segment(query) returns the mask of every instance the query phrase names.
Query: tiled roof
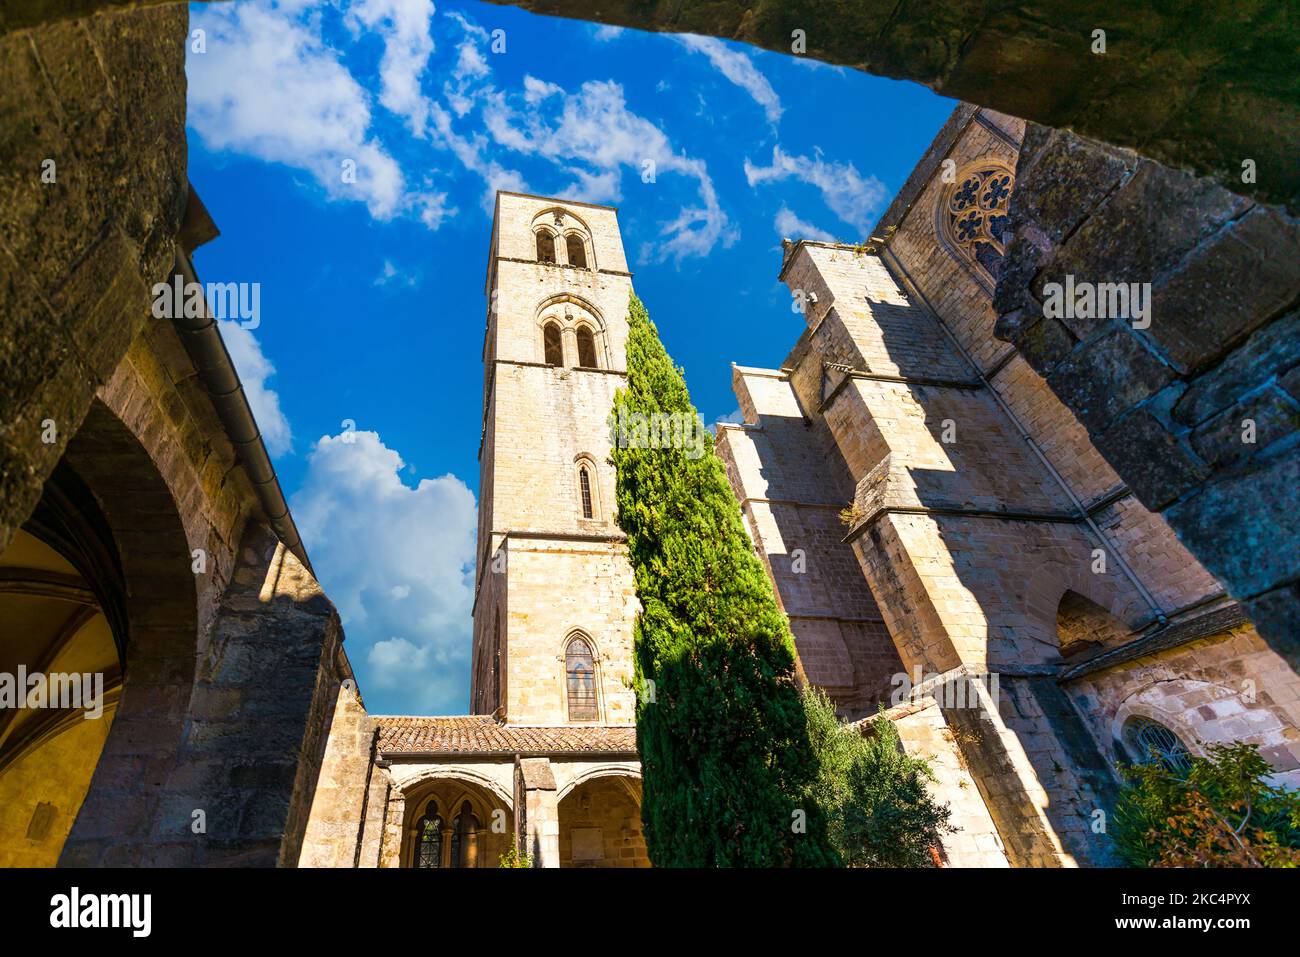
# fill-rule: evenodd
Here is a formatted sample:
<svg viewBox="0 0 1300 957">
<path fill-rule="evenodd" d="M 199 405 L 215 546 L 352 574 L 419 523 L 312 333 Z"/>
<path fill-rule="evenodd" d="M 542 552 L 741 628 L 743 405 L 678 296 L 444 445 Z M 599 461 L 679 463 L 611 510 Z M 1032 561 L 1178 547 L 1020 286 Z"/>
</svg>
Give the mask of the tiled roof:
<svg viewBox="0 0 1300 957">
<path fill-rule="evenodd" d="M 379 728 L 378 750 L 385 754 L 486 754 L 617 753 L 636 754 L 636 735 L 634 726 L 519 726 L 502 724 L 489 715 L 446 717 L 413 717 L 401 716 L 376 718 Z"/>
</svg>

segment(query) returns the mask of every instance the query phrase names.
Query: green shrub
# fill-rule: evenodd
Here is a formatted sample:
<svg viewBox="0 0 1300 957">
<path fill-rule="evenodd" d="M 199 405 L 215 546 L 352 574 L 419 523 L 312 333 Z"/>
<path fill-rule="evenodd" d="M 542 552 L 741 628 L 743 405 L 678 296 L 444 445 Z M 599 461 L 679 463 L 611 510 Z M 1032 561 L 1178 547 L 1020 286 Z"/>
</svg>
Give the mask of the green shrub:
<svg viewBox="0 0 1300 957">
<path fill-rule="evenodd" d="M 1272 771 L 1255 744 L 1211 745 L 1208 757 L 1192 757 L 1187 769 L 1174 771 L 1157 762 L 1120 767 L 1126 781 L 1113 814 L 1111 835 L 1122 858 L 1133 867 L 1292 867 L 1300 865 L 1300 792 L 1274 787 L 1264 781 Z"/>
<path fill-rule="evenodd" d="M 926 762 L 903 753 L 894 723 L 883 717 L 876 718 L 868 735 L 840 722 L 828 697 L 818 689 L 806 689 L 803 696 L 811 743 L 818 755 L 820 772 L 815 787 L 817 803 L 826 811 L 830 840 L 846 867 L 932 867 L 942 835 L 954 829 L 948 824 L 949 807 L 936 804 L 927 793 L 926 782 L 934 779 Z"/>
<path fill-rule="evenodd" d="M 531 868 L 533 864 L 532 858 L 528 853 L 519 851 L 513 844 L 509 849 L 500 856 L 498 866 L 502 868 Z"/>
</svg>

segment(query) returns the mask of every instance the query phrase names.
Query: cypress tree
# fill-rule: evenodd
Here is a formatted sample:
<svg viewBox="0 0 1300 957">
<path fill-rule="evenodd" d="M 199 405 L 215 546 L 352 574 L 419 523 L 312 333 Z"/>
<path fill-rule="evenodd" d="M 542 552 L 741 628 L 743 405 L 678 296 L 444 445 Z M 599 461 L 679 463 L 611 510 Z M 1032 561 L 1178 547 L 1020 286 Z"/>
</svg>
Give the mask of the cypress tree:
<svg viewBox="0 0 1300 957">
<path fill-rule="evenodd" d="M 617 393 L 611 418 L 619 525 L 625 533 L 642 611 L 634 628 L 638 738 L 643 777 L 642 819 L 650 858 L 656 866 L 820 866 L 840 863 L 828 840 L 825 816 L 815 800 L 818 766 L 795 673 L 795 643 L 742 523 L 738 504 L 691 401 L 681 370 L 674 366 L 639 298 L 630 300 L 626 387 Z"/>
</svg>

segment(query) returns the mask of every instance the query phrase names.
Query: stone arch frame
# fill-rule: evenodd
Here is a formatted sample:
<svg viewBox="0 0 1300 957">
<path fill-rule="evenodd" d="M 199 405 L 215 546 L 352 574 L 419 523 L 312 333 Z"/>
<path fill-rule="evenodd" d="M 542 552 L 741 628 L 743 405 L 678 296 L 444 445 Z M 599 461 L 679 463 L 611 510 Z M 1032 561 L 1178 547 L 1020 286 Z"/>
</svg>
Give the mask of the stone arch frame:
<svg viewBox="0 0 1300 957">
<path fill-rule="evenodd" d="M 507 833 L 513 833 L 515 812 L 513 796 L 489 777 L 464 767 L 437 767 L 427 769 L 401 785 L 401 792 L 404 803 L 401 827 L 401 846 L 399 850 L 399 868 L 413 867 L 416 845 L 414 834 L 415 824 L 423 814 L 435 786 L 440 783 L 452 782 L 459 786 L 451 791 L 454 796 L 445 808 L 439 801 L 439 812 L 449 828 L 467 800 L 470 804 L 472 813 L 477 817 L 482 828 L 490 828 L 493 810 L 504 809 L 507 815 Z M 485 794 L 500 803 L 499 809 L 483 798 Z"/>
<path fill-rule="evenodd" d="M 579 318 L 574 321 L 575 353 L 575 367 L 586 368 L 603 368 L 601 361 L 601 348 L 599 344 L 602 336 L 592 323 L 583 318 Z M 592 336 L 592 343 L 595 354 L 595 366 L 585 364 L 582 360 L 581 349 L 577 341 L 578 335 L 584 329 Z"/>
<path fill-rule="evenodd" d="M 1132 718 L 1143 718 L 1163 725 L 1176 735 L 1192 756 L 1204 757 L 1206 753 L 1203 741 L 1197 734 L 1195 728 L 1180 715 L 1132 699 L 1150 686 L 1151 682 L 1144 685 L 1134 691 L 1117 710 L 1110 723 L 1110 746 L 1112 759 L 1122 755 L 1125 760 L 1133 760 L 1123 739 L 1124 728 Z"/>
<path fill-rule="evenodd" d="M 978 196 L 969 208 L 981 224 L 981 228 L 996 216 L 1000 216 L 1004 224 L 1008 222 L 1010 198 L 1015 189 L 1017 154 L 1006 157 L 990 152 L 963 165 L 957 172 L 952 183 L 939 190 L 934 209 L 934 229 L 936 241 L 945 252 L 968 272 L 989 294 L 993 294 L 997 279 L 976 257 L 971 242 L 959 237 L 954 229 L 952 205 L 955 197 L 973 177 L 978 179 L 984 171 L 996 171 L 996 175 L 1009 178 L 1004 200 L 985 210 Z M 1001 236 L 986 233 L 984 237 L 1000 256 L 1005 256 L 1006 248 Z M 981 178 L 976 193 L 982 193 L 988 183 Z"/>
<path fill-rule="evenodd" d="M 535 235 L 539 230 L 546 230 L 556 239 L 556 265 L 571 266 L 568 257 L 567 238 L 576 234 L 582 242 L 587 262 L 584 267 L 573 266 L 572 268 L 593 272 L 597 271 L 593 234 L 589 224 L 579 215 L 569 209 L 558 206 L 549 206 L 533 216 L 531 227 Z"/>
<path fill-rule="evenodd" d="M 1025 615 L 1038 623 L 1044 635 L 1049 637 L 1038 641 L 1052 644 L 1055 660 L 1061 661 L 1059 639 L 1057 632 L 1057 616 L 1061 601 L 1071 591 L 1085 598 L 1105 611 L 1121 625 L 1133 633 L 1147 622 L 1138 619 L 1132 608 L 1147 609 L 1136 596 L 1125 602 L 1116 588 L 1110 585 L 1107 579 L 1119 579 L 1119 572 L 1105 577 L 1093 575 L 1083 567 L 1037 568 L 1026 584 Z"/>
<path fill-rule="evenodd" d="M 560 645 L 557 657 L 560 669 L 560 681 L 559 692 L 561 713 L 564 714 L 566 723 L 581 726 L 599 725 L 603 722 L 606 711 L 606 697 L 603 683 L 604 675 L 602 656 L 598 644 L 586 629 L 574 627 L 567 631 Z M 588 721 L 574 721 L 569 718 L 568 695 L 567 649 L 572 641 L 577 638 L 583 639 L 591 649 L 594 673 L 593 680 L 596 697 L 596 717 Z"/>
<path fill-rule="evenodd" d="M 600 473 L 594 456 L 587 452 L 579 452 L 574 458 L 575 503 L 578 511 L 578 517 L 580 521 L 606 524 L 605 513 L 600 493 Z M 592 512 L 591 518 L 584 517 L 581 513 L 581 486 L 580 471 L 585 466 L 589 469 Z"/>
<path fill-rule="evenodd" d="M 587 325 L 593 333 L 599 369 L 611 368 L 608 327 L 602 311 L 584 297 L 568 292 L 562 292 L 544 298 L 538 305 L 535 311 L 534 323 L 536 328 L 535 339 L 539 353 L 539 361 L 545 362 L 544 332 L 547 322 L 554 322 L 560 327 L 563 364 L 565 368 L 577 367 L 576 331 L 579 325 Z M 575 315 L 573 310 L 563 309 L 567 305 L 575 307 L 584 314 Z"/>
<path fill-rule="evenodd" d="M 594 252 L 592 240 L 589 232 L 581 229 L 567 228 L 563 233 L 565 252 L 565 264 L 577 269 L 594 272 Z M 585 264 L 579 265 L 572 262 L 569 255 L 568 240 L 576 237 L 582 248 Z"/>
<path fill-rule="evenodd" d="M 69 440 L 63 460 L 92 493 L 111 531 L 126 591 L 127 630 L 121 700 L 87 793 L 59 859 L 62 866 L 104 862 L 100 855 L 112 845 L 116 852 L 113 863 L 139 862 L 151 846 L 166 839 L 156 805 L 141 798 L 141 783 L 161 788 L 180 759 L 196 672 L 198 633 L 198 590 L 184 525 L 173 493 L 135 433 L 99 399 L 94 400 L 78 432 Z"/>
<path fill-rule="evenodd" d="M 534 238 L 534 254 L 538 263 L 545 265 L 559 265 L 561 250 L 563 246 L 562 237 L 553 229 L 544 225 L 535 225 L 532 230 Z M 552 245 L 553 262 L 548 263 L 542 256 L 540 247 L 543 236 L 549 237 Z"/>
<path fill-rule="evenodd" d="M 642 782 L 643 776 L 639 770 L 625 764 L 610 763 L 587 769 L 565 784 L 556 794 L 557 805 L 578 788 L 587 783 L 604 778 L 618 778 L 625 782 L 631 780 Z M 629 789 L 629 793 L 639 810 L 642 800 L 642 794 Z"/>
</svg>

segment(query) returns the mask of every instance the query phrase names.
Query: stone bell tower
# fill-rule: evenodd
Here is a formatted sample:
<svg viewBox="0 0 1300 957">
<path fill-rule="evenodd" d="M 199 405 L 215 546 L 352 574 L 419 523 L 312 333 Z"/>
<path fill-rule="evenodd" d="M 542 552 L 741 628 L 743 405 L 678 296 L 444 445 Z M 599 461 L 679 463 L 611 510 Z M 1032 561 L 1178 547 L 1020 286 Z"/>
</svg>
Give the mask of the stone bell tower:
<svg viewBox="0 0 1300 957">
<path fill-rule="evenodd" d="M 615 392 L 624 383 L 628 301 L 632 290 L 615 208 L 506 192 L 497 193 L 486 281 L 488 309 L 483 356 L 485 373 L 471 697 L 471 711 L 519 725 L 627 725 L 634 722 L 635 700 L 630 688 L 632 631 L 637 605 L 623 536 L 616 523 L 608 418 Z"/>
</svg>

